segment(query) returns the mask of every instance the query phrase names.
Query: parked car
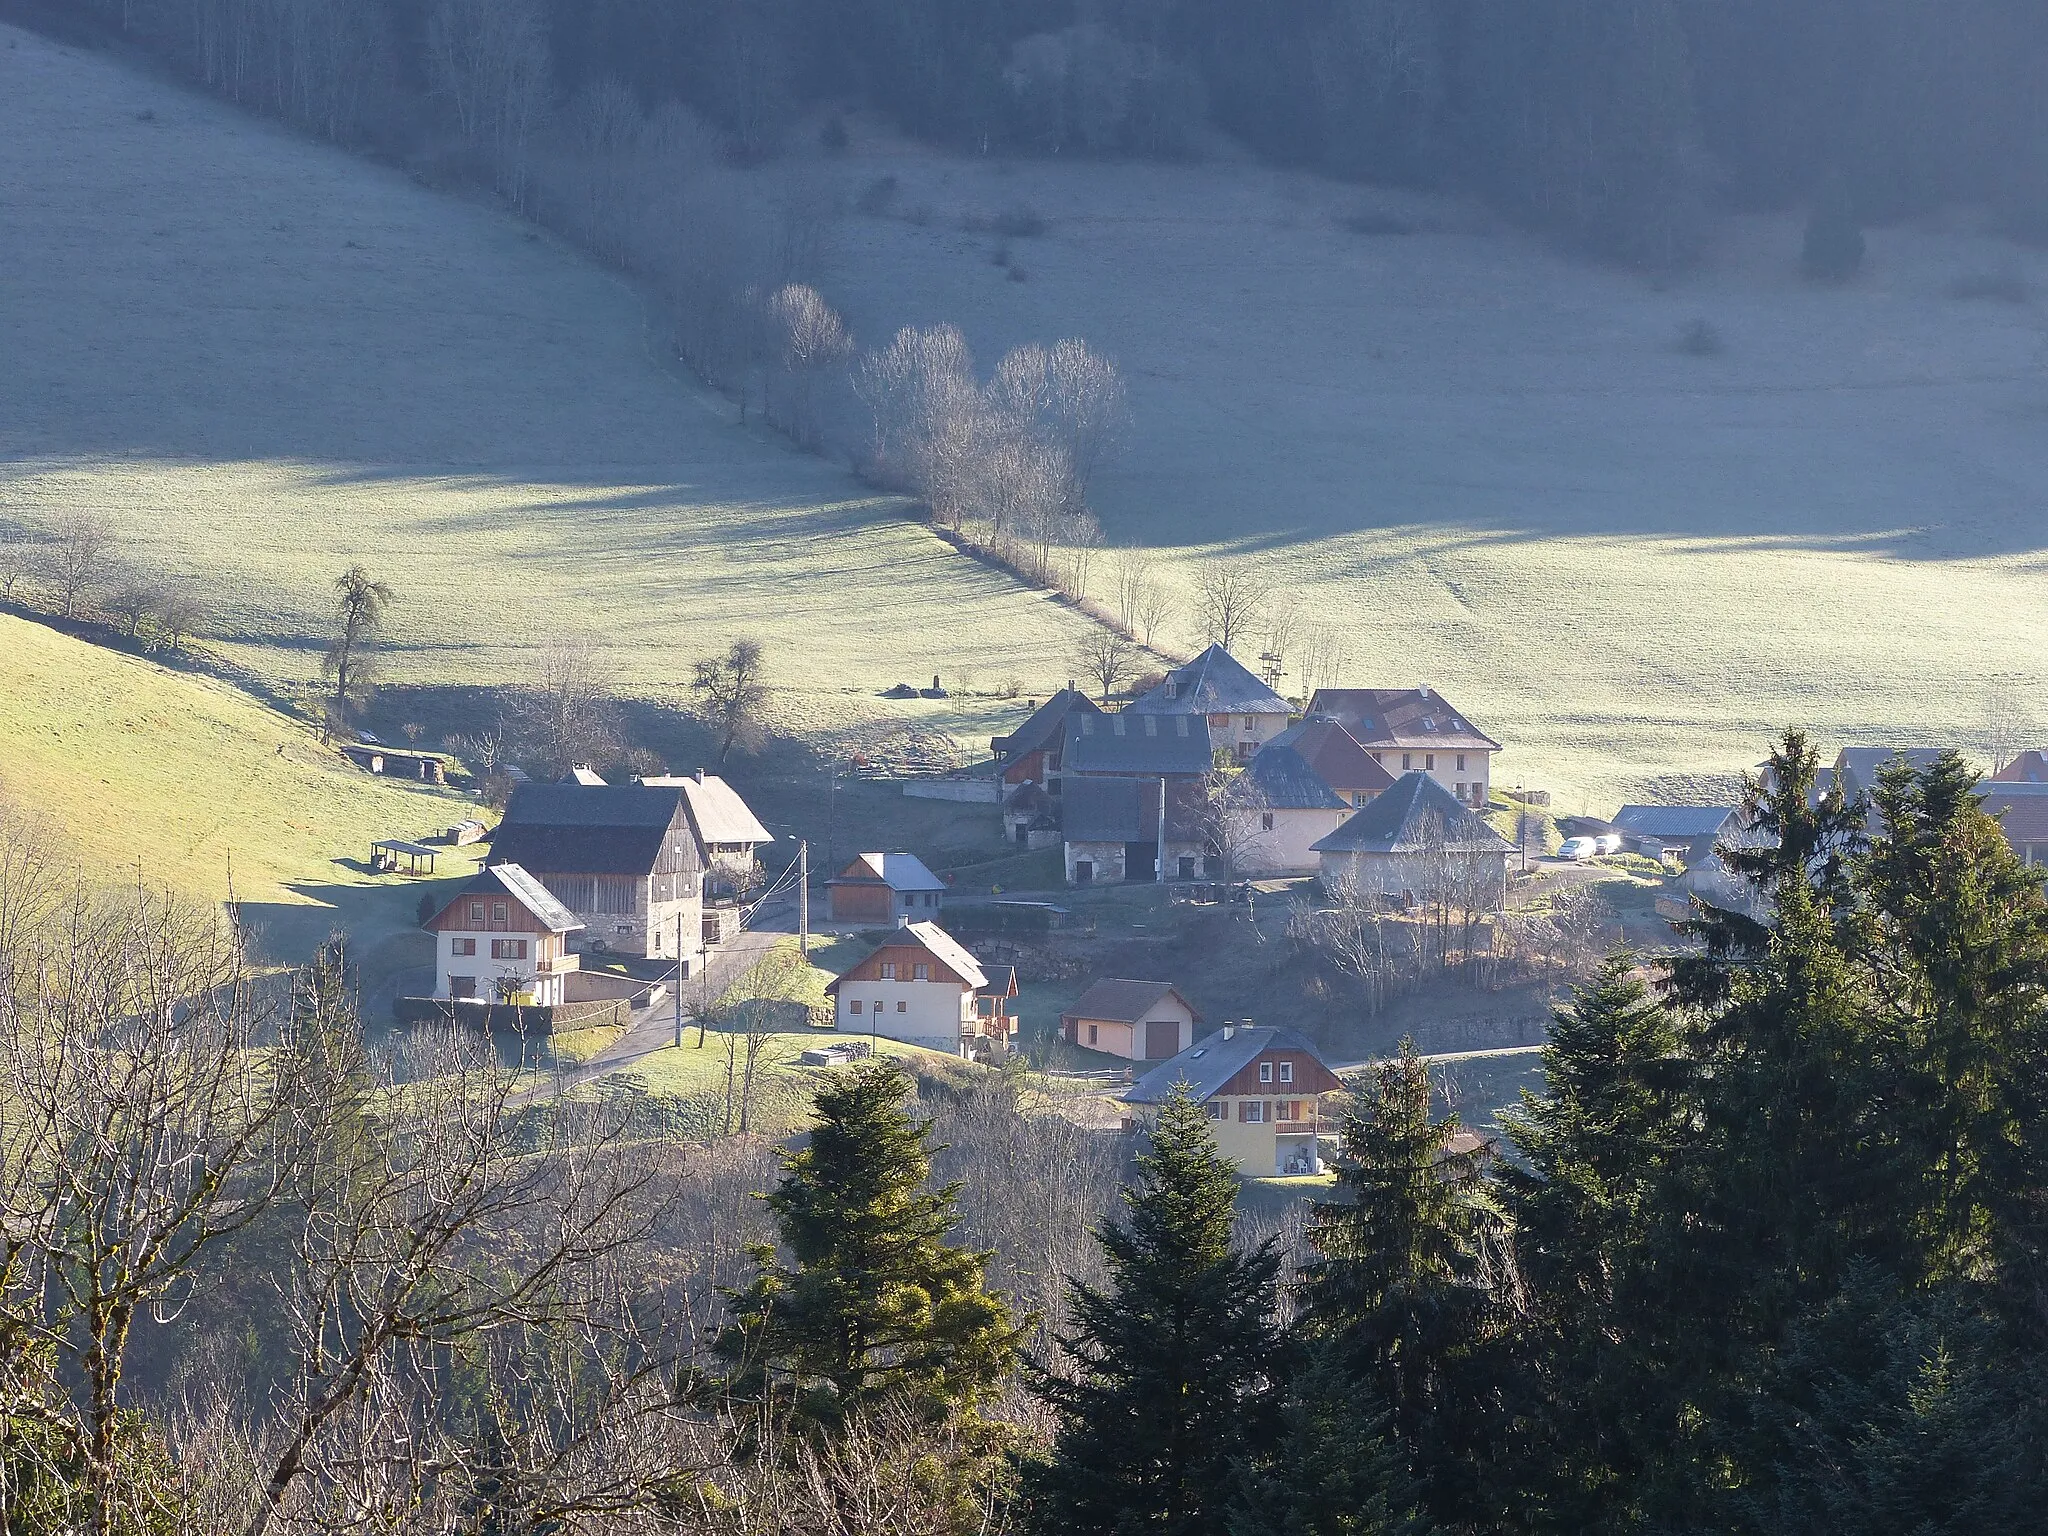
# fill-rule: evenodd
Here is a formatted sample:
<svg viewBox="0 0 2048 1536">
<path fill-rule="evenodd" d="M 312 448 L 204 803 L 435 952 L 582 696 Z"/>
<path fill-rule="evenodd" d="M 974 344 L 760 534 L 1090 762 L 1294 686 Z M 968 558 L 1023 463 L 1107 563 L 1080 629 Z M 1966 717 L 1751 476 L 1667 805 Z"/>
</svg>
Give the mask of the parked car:
<svg viewBox="0 0 2048 1536">
<path fill-rule="evenodd" d="M 1588 861 L 1599 853 L 1597 838 L 1588 836 L 1579 836 L 1567 839 L 1560 845 L 1557 856 L 1561 859 L 1574 862 Z"/>
<path fill-rule="evenodd" d="M 1623 839 L 1619 834 L 1600 834 L 1595 839 L 1597 855 L 1604 856 L 1617 854 L 1622 851 Z"/>
</svg>

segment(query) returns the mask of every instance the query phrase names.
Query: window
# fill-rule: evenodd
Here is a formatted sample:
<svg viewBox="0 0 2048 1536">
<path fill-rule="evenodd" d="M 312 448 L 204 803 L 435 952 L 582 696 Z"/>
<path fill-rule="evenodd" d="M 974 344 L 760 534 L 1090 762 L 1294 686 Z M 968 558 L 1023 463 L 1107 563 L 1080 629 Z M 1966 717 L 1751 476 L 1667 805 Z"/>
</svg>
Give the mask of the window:
<svg viewBox="0 0 2048 1536">
<path fill-rule="evenodd" d="M 1164 697 L 1170 700 L 1177 698 L 1178 685 L 1176 680 L 1170 677 L 1164 682 Z"/>
<path fill-rule="evenodd" d="M 1077 884 L 1091 883 L 1094 875 L 1094 864 L 1092 860 L 1077 860 L 1074 867 L 1074 879 Z"/>
<path fill-rule="evenodd" d="M 1271 832 L 1274 828 L 1274 814 L 1270 811 L 1261 813 L 1262 830 Z"/>
<path fill-rule="evenodd" d="M 1302 1101 L 1284 1100 L 1277 1103 L 1276 1119 L 1282 1122 L 1300 1122 L 1304 1117 L 1302 1113 Z"/>
<path fill-rule="evenodd" d="M 1245 733 L 1253 733 L 1256 727 L 1256 722 L 1255 717 L 1248 715 L 1243 717 L 1243 723 L 1242 727 Z"/>
<path fill-rule="evenodd" d="M 454 955 L 473 956 L 476 952 L 476 940 L 472 938 L 457 938 L 452 941 L 451 951 Z"/>
<path fill-rule="evenodd" d="M 1434 754 L 1425 754 L 1425 769 L 1429 771 L 1434 771 L 1435 766 L 1434 759 Z"/>
<path fill-rule="evenodd" d="M 1279 1065 L 1279 1081 L 1284 1084 L 1292 1083 L 1294 1064 L 1290 1061 L 1281 1061 Z"/>
<path fill-rule="evenodd" d="M 1466 785 L 1461 781 L 1455 785 L 1455 797 L 1462 802 L 1466 799 Z"/>
<path fill-rule="evenodd" d="M 855 1015 L 862 1014 L 862 1003 L 858 1000 L 852 1000 L 850 1003 L 850 1012 Z"/>
<path fill-rule="evenodd" d="M 1404 772 L 1412 769 L 1412 755 L 1408 753 L 1402 753 L 1402 767 Z"/>
<path fill-rule="evenodd" d="M 491 941 L 491 957 L 498 959 L 525 959 L 527 951 L 527 941 L 521 940 L 504 939 Z"/>
<path fill-rule="evenodd" d="M 928 981 L 930 977 L 929 967 L 928 963 L 915 963 L 913 970 L 914 979 L 918 981 Z"/>
<path fill-rule="evenodd" d="M 493 926 L 505 925 L 509 920 L 509 907 L 507 902 L 494 902 L 491 906 L 491 922 Z"/>
<path fill-rule="evenodd" d="M 881 979 L 895 979 L 897 971 L 896 963 L 891 962 L 883 962 L 880 966 L 880 973 Z"/>
<path fill-rule="evenodd" d="M 449 993 L 451 998 L 474 998 L 476 994 L 476 978 L 472 975 L 449 975 Z"/>
<path fill-rule="evenodd" d="M 1239 1108 L 1239 1123 L 1256 1124 L 1264 1124 L 1266 1106 L 1264 1101 L 1241 1101 Z"/>
<path fill-rule="evenodd" d="M 1262 1084 L 1271 1083 L 1274 1079 L 1274 1064 L 1270 1061 L 1262 1061 L 1259 1065 L 1259 1080 Z"/>
<path fill-rule="evenodd" d="M 1466 755 L 1462 753 L 1456 755 L 1456 767 L 1459 772 L 1466 772 Z"/>
<path fill-rule="evenodd" d="M 1088 1044 L 1093 1047 L 1099 1043 L 1099 1028 L 1097 1024 L 1091 1023 L 1088 1027 Z"/>
<path fill-rule="evenodd" d="M 929 908 L 937 908 L 940 900 L 938 893 L 927 893 L 925 896 L 925 905 Z"/>
<path fill-rule="evenodd" d="M 1199 858 L 1193 855 L 1179 855 L 1178 860 L 1178 878 L 1186 880 L 1197 878 Z"/>
<path fill-rule="evenodd" d="M 471 901 L 468 906 L 468 920 L 477 923 L 484 922 L 485 908 L 483 901 Z"/>
<path fill-rule="evenodd" d="M 899 1000 L 896 1004 L 896 1012 L 903 1013 L 907 1012 L 907 1002 L 903 1000 Z"/>
<path fill-rule="evenodd" d="M 1211 1100 L 1206 1106 L 1209 1119 L 1220 1121 L 1226 1120 L 1228 1116 L 1228 1102 L 1223 1100 Z"/>
</svg>

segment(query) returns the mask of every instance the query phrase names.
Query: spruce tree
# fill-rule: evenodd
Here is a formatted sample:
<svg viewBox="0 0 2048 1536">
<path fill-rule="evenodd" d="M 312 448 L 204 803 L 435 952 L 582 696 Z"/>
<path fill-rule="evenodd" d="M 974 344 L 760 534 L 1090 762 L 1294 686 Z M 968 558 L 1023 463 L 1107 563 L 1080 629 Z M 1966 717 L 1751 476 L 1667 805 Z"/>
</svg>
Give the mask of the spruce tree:
<svg viewBox="0 0 2048 1536">
<path fill-rule="evenodd" d="M 1391 1415 L 1360 1393 L 1341 1369 L 1326 1360 L 1308 1368 L 1292 1385 L 1283 1408 L 1283 1434 L 1266 1462 L 1242 1467 L 1236 1497 L 1227 1519 L 1230 1536 L 1424 1536 L 1429 1528 L 1418 1509 L 1420 1489 L 1408 1470 L 1406 1455 L 1390 1435 Z"/>
<path fill-rule="evenodd" d="M 886 1061 L 862 1067 L 819 1093 L 808 1146 L 787 1156 L 784 1177 L 766 1199 L 794 1264 L 785 1266 L 769 1244 L 751 1249 L 760 1271 L 750 1287 L 727 1293 L 732 1319 L 715 1346 L 733 1368 L 727 1389 L 744 1402 L 787 1409 L 801 1422 L 829 1430 L 855 1411 L 887 1400 L 936 1417 L 983 1401 L 1006 1378 L 1014 1366 L 1020 1332 L 1003 1301 L 984 1287 L 985 1254 L 948 1245 L 959 1184 L 926 1189 L 930 1165 L 929 1127 L 916 1122 L 904 1106 L 910 1082 L 896 1064 Z"/>
<path fill-rule="evenodd" d="M 1026 1486 L 1033 1529 L 1061 1536 L 1143 1530 L 1169 1536 L 1223 1536 L 1234 1463 L 1266 1454 L 1276 1434 L 1280 1340 L 1275 1319 L 1278 1258 L 1272 1239 L 1247 1253 L 1232 1242 L 1237 1175 L 1219 1154 L 1203 1110 L 1182 1090 L 1164 1102 L 1135 1186 L 1124 1193 L 1128 1216 L 1097 1231 L 1111 1281 L 1104 1290 L 1076 1282 L 1071 1289 L 1074 1327 L 1059 1339 L 1075 1367 L 1070 1374 L 1039 1368 L 1035 1387 L 1059 1417 L 1050 1461 L 1032 1469 Z"/>
</svg>

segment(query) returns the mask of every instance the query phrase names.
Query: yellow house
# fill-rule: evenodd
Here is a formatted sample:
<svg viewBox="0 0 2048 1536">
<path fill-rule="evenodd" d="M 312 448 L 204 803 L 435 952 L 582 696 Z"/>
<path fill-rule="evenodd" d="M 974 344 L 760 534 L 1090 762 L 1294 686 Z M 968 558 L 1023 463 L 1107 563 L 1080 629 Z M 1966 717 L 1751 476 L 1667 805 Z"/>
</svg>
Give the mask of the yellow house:
<svg viewBox="0 0 2048 1536">
<path fill-rule="evenodd" d="M 1345 1089 L 1306 1037 L 1291 1029 L 1247 1026 L 1225 1027 L 1153 1069 L 1124 1093 L 1127 1128 L 1150 1123 L 1178 1083 L 1186 1083 L 1192 1097 L 1207 1109 L 1220 1151 L 1248 1177 L 1322 1173 L 1319 1137 L 1336 1135 L 1338 1126 L 1324 1117 L 1324 1100 Z"/>
</svg>

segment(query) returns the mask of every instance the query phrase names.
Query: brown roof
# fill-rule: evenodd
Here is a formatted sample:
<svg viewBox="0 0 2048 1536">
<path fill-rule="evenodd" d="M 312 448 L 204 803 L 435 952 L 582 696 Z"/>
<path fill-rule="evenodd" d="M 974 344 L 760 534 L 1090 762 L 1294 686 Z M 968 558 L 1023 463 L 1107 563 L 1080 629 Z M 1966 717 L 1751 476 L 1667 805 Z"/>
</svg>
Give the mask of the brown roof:
<svg viewBox="0 0 2048 1536">
<path fill-rule="evenodd" d="M 1309 713 L 1332 715 L 1365 747 L 1467 748 L 1481 750 L 1499 750 L 1501 745 L 1469 722 L 1440 694 L 1427 688 L 1397 689 L 1318 688 L 1310 700 Z"/>
<path fill-rule="evenodd" d="M 1103 978 L 1095 982 L 1062 1017 L 1129 1023 L 1136 1023 L 1169 995 L 1179 1000 L 1199 1023 L 1203 1017 L 1172 983 L 1116 978 Z"/>
<path fill-rule="evenodd" d="M 2048 795 L 2034 794 L 2000 793 L 1996 785 L 1987 781 L 1979 786 L 1985 810 L 1999 819 L 2008 841 L 2017 850 L 2032 845 L 2048 844 Z"/>
<path fill-rule="evenodd" d="M 1323 783 L 1338 791 L 1361 791 L 1376 794 L 1392 786 L 1394 778 L 1336 718 L 1310 716 L 1269 742 L 1267 747 L 1291 746 Z"/>
<path fill-rule="evenodd" d="M 886 940 L 834 977 L 824 989 L 828 995 L 836 994 L 841 981 L 881 950 L 892 947 L 915 947 L 931 955 L 973 990 L 980 991 L 990 985 L 989 979 L 972 954 L 936 924 L 928 922 L 903 924 L 892 931 Z"/>
<path fill-rule="evenodd" d="M 1988 783 L 2008 782 L 2048 783 L 2048 753 L 2031 749 L 2021 753 L 2010 763 L 1992 775 Z"/>
</svg>

